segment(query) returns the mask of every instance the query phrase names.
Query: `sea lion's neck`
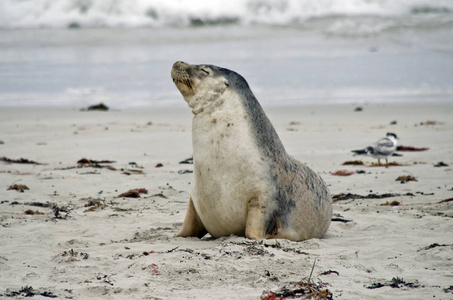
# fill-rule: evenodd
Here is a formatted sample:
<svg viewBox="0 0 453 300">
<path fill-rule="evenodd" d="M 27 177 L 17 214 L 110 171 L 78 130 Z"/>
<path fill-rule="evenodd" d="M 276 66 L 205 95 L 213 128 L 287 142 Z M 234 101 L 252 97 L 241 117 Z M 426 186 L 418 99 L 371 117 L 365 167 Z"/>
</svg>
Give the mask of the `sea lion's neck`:
<svg viewBox="0 0 453 300">
<path fill-rule="evenodd" d="M 212 93 L 205 94 L 201 96 L 198 95 L 187 101 L 189 105 L 192 109 L 192 112 L 195 116 L 202 113 L 206 113 L 208 114 L 213 112 L 217 110 L 221 110 L 225 100 L 228 96 L 214 92 Z"/>
</svg>

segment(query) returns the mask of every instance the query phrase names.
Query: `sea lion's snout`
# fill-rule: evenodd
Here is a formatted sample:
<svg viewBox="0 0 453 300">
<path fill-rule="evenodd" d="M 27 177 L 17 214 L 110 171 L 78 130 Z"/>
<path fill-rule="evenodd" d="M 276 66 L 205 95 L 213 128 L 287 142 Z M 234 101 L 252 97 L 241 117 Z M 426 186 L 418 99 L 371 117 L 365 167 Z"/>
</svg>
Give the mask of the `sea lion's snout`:
<svg viewBox="0 0 453 300">
<path fill-rule="evenodd" d="M 193 83 L 189 74 L 190 65 L 186 63 L 181 61 L 176 61 L 173 65 L 171 72 L 171 76 L 174 82 L 178 89 L 184 97 L 189 96 L 194 94 L 193 85 Z"/>
</svg>

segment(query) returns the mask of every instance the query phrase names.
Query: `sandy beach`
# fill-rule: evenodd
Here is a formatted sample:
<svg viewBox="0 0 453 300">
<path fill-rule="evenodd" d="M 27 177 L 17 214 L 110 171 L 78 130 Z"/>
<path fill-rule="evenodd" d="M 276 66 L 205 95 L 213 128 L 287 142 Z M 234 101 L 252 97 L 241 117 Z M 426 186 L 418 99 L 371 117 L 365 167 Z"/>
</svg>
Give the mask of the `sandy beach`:
<svg viewBox="0 0 453 300">
<path fill-rule="evenodd" d="M 260 299 L 300 282 L 307 282 L 313 269 L 310 280 L 332 293 L 333 299 L 453 299 L 453 171 L 453 106 L 449 105 L 362 105 L 359 112 L 354 105 L 264 107 L 288 152 L 322 176 L 334 197 L 334 220 L 324 238 L 298 242 L 279 240 L 256 241 L 234 236 L 219 238 L 174 238 L 185 216 L 193 165 L 180 163 L 192 156 L 190 109 L 180 108 L 151 108 L 135 110 L 85 111 L 63 108 L 1 108 L 0 113 L 0 242 L 0 299 L 24 298 L 34 293 L 37 299 L 53 297 L 60 299 Z M 375 167 L 376 160 L 370 157 L 352 156 L 351 150 L 362 148 L 384 136 L 388 131 L 398 134 L 400 145 L 430 149 L 416 152 L 400 151 L 401 156 L 389 158 L 396 165 Z M 120 196 L 132 189 L 140 189 L 139 198 Z M 398 176 L 410 176 L 417 181 L 400 182 Z M 361 160 L 364 165 L 342 165 L 347 161 Z M 332 175 L 339 170 L 351 171 L 349 176 Z"/>
</svg>

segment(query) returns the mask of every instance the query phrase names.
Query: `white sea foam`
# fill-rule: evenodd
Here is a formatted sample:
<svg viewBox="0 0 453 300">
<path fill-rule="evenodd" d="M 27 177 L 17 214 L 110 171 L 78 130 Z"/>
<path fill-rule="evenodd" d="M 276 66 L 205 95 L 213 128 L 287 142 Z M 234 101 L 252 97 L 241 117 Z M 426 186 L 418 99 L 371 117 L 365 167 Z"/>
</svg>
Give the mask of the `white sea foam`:
<svg viewBox="0 0 453 300">
<path fill-rule="evenodd" d="M 423 26 L 428 23 L 440 26 L 453 21 L 453 1 L 449 0 L 323 0 L 218 0 L 214 1 L 202 0 L 60 0 L 1 0 L 0 5 L 0 28 L 56 28 L 79 27 L 139 27 L 190 26 L 220 24 L 240 24 L 299 25 L 311 27 L 314 21 L 315 26 L 319 20 L 329 20 L 328 29 L 331 33 L 359 30 L 365 30 L 365 33 L 400 26 Z"/>
</svg>

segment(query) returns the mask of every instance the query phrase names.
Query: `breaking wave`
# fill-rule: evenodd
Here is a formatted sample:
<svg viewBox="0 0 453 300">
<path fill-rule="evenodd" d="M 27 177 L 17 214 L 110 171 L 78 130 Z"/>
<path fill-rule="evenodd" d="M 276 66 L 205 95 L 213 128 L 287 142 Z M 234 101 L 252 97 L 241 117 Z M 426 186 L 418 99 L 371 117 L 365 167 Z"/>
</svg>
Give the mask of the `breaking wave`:
<svg viewBox="0 0 453 300">
<path fill-rule="evenodd" d="M 224 25 L 228 24 L 249 25 L 257 24 L 287 26 L 296 26 L 308 29 L 319 28 L 331 33 L 348 34 L 360 33 L 370 34 L 396 28 L 411 28 L 451 26 L 453 22 L 453 1 L 449 0 L 288 0 L 219 0 L 213 1 L 203 0 L 74 0 L 1 0 L 0 5 L 0 28 L 8 29 L 19 28 L 68 28 L 121 27 L 129 28 L 142 27 L 176 27 Z"/>
</svg>

